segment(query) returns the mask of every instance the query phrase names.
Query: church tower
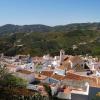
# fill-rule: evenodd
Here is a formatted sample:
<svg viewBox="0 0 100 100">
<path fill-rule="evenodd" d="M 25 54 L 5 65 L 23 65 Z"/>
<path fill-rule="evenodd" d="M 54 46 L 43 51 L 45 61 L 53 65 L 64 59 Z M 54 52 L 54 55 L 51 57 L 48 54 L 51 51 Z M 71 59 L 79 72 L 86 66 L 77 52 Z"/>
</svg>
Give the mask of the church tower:
<svg viewBox="0 0 100 100">
<path fill-rule="evenodd" d="M 65 52 L 62 48 L 60 51 L 60 63 L 62 63 L 64 59 L 65 53 Z"/>
<path fill-rule="evenodd" d="M 1 53 L 1 59 L 5 58 L 4 57 L 4 53 Z"/>
</svg>

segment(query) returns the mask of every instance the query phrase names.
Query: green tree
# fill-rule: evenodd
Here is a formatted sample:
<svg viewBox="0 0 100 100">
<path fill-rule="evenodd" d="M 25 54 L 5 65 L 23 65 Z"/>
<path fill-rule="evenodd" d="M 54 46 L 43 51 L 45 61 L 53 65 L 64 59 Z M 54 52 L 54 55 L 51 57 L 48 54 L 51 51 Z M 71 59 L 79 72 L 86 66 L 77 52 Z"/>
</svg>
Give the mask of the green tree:
<svg viewBox="0 0 100 100">
<path fill-rule="evenodd" d="M 45 90 L 48 94 L 49 95 L 49 99 L 52 100 L 52 92 L 51 88 L 48 84 L 44 84 Z"/>
<path fill-rule="evenodd" d="M 3 79 L 5 75 L 9 75 L 8 74 L 6 67 L 7 66 L 4 66 L 0 65 L 0 79 Z"/>
<path fill-rule="evenodd" d="M 5 75 L 3 80 L 2 81 L 3 84 L 2 85 L 9 87 L 26 87 L 27 83 L 28 82 L 20 78 L 16 77 L 11 74 L 7 75 Z"/>
<path fill-rule="evenodd" d="M 98 92 L 94 98 L 91 100 L 100 100 L 100 92 Z"/>
<path fill-rule="evenodd" d="M 8 72 L 5 66 L 1 67 L 0 65 L 0 84 L 1 86 L 12 87 L 25 87 L 27 85 L 27 81 L 24 80 L 20 78 L 16 77 L 13 75 L 11 74 L 13 73 L 8 73 Z"/>
</svg>

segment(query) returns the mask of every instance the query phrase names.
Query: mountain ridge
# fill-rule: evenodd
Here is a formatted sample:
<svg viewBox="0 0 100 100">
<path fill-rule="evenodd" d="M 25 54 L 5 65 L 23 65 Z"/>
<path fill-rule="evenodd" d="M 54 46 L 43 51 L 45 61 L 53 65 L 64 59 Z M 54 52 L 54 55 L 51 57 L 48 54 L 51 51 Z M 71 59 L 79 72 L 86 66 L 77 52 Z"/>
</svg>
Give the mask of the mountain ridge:
<svg viewBox="0 0 100 100">
<path fill-rule="evenodd" d="M 88 54 L 96 56 L 99 56 L 100 54 L 100 45 L 99 47 L 100 39 L 100 24 L 99 22 L 97 23 L 75 23 L 66 25 L 62 25 L 52 26 L 54 27 L 39 24 L 31 25 L 25 25 L 19 26 L 21 25 L 16 25 L 8 24 L 0 27 L 0 53 L 2 53 L 2 52 L 6 55 L 13 56 L 11 55 L 22 54 L 30 54 L 33 56 L 46 54 L 50 53 L 52 55 L 56 55 L 60 52 L 58 51 L 63 48 L 66 52 L 68 54 L 77 55 L 75 54 L 83 55 Z M 77 47 L 74 51 L 73 46 L 76 47 Z"/>
<path fill-rule="evenodd" d="M 83 27 L 83 28 L 90 27 L 91 30 L 94 26 L 97 30 L 99 28 L 100 30 L 100 22 L 96 23 L 95 22 L 93 23 L 75 23 L 63 25 L 50 26 L 41 24 L 37 24 L 25 25 L 18 25 L 10 24 L 6 24 L 2 26 L 0 26 L 0 34 L 13 33 L 21 33 L 26 32 L 24 33 L 31 32 L 48 32 L 55 31 L 53 32 L 58 31 L 64 31 L 72 29 L 71 28 L 75 29 Z"/>
</svg>

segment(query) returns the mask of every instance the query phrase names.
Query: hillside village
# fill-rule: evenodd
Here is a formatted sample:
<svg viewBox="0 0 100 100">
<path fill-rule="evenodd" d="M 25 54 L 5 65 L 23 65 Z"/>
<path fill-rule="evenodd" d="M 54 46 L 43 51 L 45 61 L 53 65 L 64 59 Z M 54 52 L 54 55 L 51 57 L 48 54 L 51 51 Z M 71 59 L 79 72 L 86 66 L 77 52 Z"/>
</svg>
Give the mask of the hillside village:
<svg viewBox="0 0 100 100">
<path fill-rule="evenodd" d="M 0 100 L 100 100 L 100 12 L 100 0 L 0 0 Z"/>
<path fill-rule="evenodd" d="M 29 55 L 17 55 L 12 57 L 6 56 L 3 54 L 0 55 L 0 63 L 1 67 L 6 67 L 9 73 L 13 73 L 14 76 L 19 77 L 28 81 L 27 89 L 32 90 L 36 90 L 36 91 L 44 93 L 45 96 L 45 92 L 43 86 L 40 84 L 34 84 L 34 82 L 39 81 L 40 83 L 44 83 L 51 87 L 52 95 L 60 99 L 74 100 L 78 100 L 77 98 L 81 97 L 81 100 L 88 100 L 88 98 L 90 98 L 89 100 L 91 100 L 92 97 L 90 94 L 96 89 L 98 90 L 96 92 L 100 91 L 100 90 L 97 89 L 100 89 L 100 61 L 97 57 L 95 58 L 91 56 L 85 55 L 87 56 L 78 55 L 74 56 L 70 55 L 66 55 L 64 50 L 62 49 L 61 48 L 59 55 L 53 57 L 48 54 L 43 56 L 44 57 L 37 57 L 39 56 L 32 57 Z M 90 95 L 91 97 L 89 97 Z"/>
</svg>

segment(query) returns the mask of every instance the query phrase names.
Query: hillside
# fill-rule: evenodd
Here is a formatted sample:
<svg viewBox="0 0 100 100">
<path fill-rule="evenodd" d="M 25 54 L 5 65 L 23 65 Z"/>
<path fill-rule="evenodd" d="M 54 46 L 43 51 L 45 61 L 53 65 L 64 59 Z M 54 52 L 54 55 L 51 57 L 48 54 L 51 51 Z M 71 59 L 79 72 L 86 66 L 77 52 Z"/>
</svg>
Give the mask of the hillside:
<svg viewBox="0 0 100 100">
<path fill-rule="evenodd" d="M 10 56 L 17 54 L 30 54 L 33 56 L 40 55 L 38 56 L 49 53 L 52 55 L 55 55 L 59 53 L 59 50 L 63 48 L 66 52 L 68 54 L 74 54 L 72 55 L 80 54 L 84 54 L 82 55 L 88 54 L 96 56 L 99 56 L 100 54 L 100 45 L 99 47 L 100 39 L 100 23 L 77 23 L 75 24 L 62 25 L 51 27 L 52 26 L 40 25 L 22 25 L 24 26 L 14 25 L 8 24 L 0 27 L 0 53 L 2 53 L 2 52 L 7 55 L 12 55 Z"/>
<path fill-rule="evenodd" d="M 28 33 L 33 32 L 49 32 L 51 28 L 51 27 L 44 25 L 36 24 L 38 25 L 25 25 L 21 26 L 17 25 L 7 24 L 5 25 L 0 27 L 0 35 L 4 35 L 14 33 L 25 33 L 30 32 Z"/>
</svg>

